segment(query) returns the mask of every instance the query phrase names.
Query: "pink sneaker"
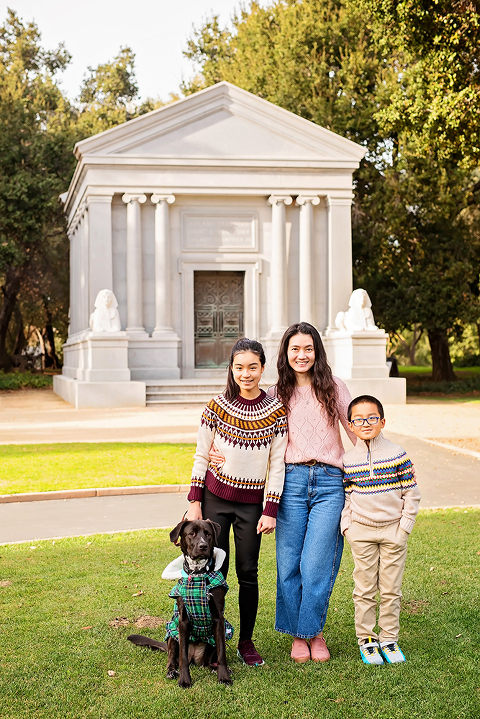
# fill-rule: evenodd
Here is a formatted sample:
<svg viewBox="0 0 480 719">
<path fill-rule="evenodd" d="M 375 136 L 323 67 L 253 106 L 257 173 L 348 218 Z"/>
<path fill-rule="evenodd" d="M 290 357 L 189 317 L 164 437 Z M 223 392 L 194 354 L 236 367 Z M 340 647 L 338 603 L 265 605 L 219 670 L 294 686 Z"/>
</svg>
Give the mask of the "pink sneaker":
<svg viewBox="0 0 480 719">
<path fill-rule="evenodd" d="M 293 645 L 292 643 L 291 658 L 297 663 L 305 663 L 310 660 L 310 649 L 308 644 L 305 639 L 298 638 L 294 638 Z"/>
<path fill-rule="evenodd" d="M 327 662 L 330 658 L 330 654 L 325 641 L 324 637 L 315 637 L 310 640 L 310 647 L 311 657 L 314 662 Z"/>
</svg>

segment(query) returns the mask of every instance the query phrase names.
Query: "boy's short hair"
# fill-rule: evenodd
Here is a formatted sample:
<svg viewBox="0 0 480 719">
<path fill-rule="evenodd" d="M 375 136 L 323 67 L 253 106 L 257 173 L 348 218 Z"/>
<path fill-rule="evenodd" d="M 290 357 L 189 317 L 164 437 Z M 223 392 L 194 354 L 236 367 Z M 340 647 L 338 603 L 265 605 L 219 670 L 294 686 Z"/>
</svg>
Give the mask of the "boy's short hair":
<svg viewBox="0 0 480 719">
<path fill-rule="evenodd" d="M 364 403 L 371 403 L 376 405 L 380 418 L 380 419 L 384 419 L 384 411 L 382 403 L 376 398 L 372 396 L 368 395 L 362 395 L 353 399 L 349 404 L 347 414 L 348 420 L 350 423 L 353 408 L 358 405 Z"/>
</svg>

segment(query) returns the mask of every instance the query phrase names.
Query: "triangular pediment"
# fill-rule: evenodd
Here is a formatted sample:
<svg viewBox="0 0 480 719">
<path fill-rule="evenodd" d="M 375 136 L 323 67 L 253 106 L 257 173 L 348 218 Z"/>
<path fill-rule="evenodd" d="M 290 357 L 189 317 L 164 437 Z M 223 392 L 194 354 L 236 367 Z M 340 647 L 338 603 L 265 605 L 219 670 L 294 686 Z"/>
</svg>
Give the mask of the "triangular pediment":
<svg viewBox="0 0 480 719">
<path fill-rule="evenodd" d="M 79 160 L 84 155 L 118 156 L 142 158 L 204 158 L 217 159 L 240 158 L 252 160 L 321 161 L 358 163 L 364 154 L 364 148 L 354 143 L 228 83 L 222 82 L 181 100 L 78 143 L 75 151 Z"/>
</svg>

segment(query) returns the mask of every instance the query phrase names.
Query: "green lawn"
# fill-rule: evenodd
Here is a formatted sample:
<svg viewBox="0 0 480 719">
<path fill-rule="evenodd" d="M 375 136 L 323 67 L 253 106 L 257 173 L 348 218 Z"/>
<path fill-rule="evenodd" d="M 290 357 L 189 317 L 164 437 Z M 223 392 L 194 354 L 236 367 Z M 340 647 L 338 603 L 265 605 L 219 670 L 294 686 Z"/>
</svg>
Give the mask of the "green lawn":
<svg viewBox="0 0 480 719">
<path fill-rule="evenodd" d="M 408 659 L 406 665 L 367 667 L 361 662 L 354 634 L 350 551 L 347 547 L 331 602 L 325 633 L 333 657 L 327 665 L 294 665 L 289 658 L 290 638 L 274 631 L 275 574 L 273 537 L 264 538 L 260 571 L 261 602 L 255 637 L 259 649 L 265 655 L 266 665 L 256 670 L 244 668 L 235 655 L 235 638 L 227 651 L 234 678 L 233 688 L 220 687 L 208 671 L 193 667 L 194 688 L 183 690 L 165 678 L 166 655 L 132 646 L 125 638 L 131 632 L 148 634 L 162 640 L 163 628 L 137 629 L 132 622 L 145 615 L 169 620 L 173 602 L 167 595 L 172 583 L 160 579 L 161 570 L 179 551 L 169 543 L 167 531 L 157 530 L 1 546 L 0 624 L 2 640 L 0 717 L 11 719 L 87 719 L 139 719 L 231 719 L 320 719 L 441 719 L 462 718 L 477 719 L 480 714 L 480 678 L 478 670 L 480 582 L 479 510 L 422 512 L 411 538 L 405 578 L 400 644 Z M 237 629 L 236 584 L 232 576 L 226 615 Z M 128 624 L 117 629 L 111 622 Z"/>
<path fill-rule="evenodd" d="M 0 445 L 0 494 L 6 494 L 67 489 L 164 484 L 188 484 L 190 480 L 195 444 L 113 443 L 59 443 L 32 445 Z"/>
<path fill-rule="evenodd" d="M 475 397 L 480 395 L 480 367 L 458 368 L 454 368 L 457 380 L 453 382 L 433 382 L 431 375 L 432 370 L 431 367 L 414 366 L 399 366 L 399 372 L 401 377 L 405 377 L 407 381 L 407 394 L 410 396 L 424 396 L 451 397 L 453 398 L 467 396 Z"/>
</svg>

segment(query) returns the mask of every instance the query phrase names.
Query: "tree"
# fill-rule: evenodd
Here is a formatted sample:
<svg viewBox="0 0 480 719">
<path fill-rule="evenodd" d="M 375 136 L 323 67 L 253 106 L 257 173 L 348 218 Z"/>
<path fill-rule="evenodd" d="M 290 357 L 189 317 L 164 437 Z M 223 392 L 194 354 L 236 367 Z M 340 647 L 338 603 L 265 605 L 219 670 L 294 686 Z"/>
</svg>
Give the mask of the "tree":
<svg viewBox="0 0 480 719">
<path fill-rule="evenodd" d="M 460 0 L 408 0 L 401 2 L 395 0 L 367 1 L 362 4 L 370 11 L 375 46 L 386 63 L 392 57 L 402 58 L 397 81 L 388 91 L 389 102 L 376 112 L 381 134 L 392 138 L 392 161 L 382 171 L 380 185 L 389 204 L 380 221 L 380 196 L 369 207 L 369 213 L 357 214 L 356 230 L 357 248 L 357 271 L 366 283 L 378 288 L 380 303 L 385 309 L 382 319 L 387 328 L 412 327 L 417 320 L 427 331 L 431 348 L 434 379 L 455 379 L 448 348 L 448 336 L 460 334 L 467 323 L 478 320 L 480 313 L 478 297 L 480 254 L 479 246 L 478 195 L 480 184 L 475 172 L 480 156 L 480 77 L 478 50 L 480 39 L 480 17 L 477 3 Z M 379 270 L 376 274 L 368 266 L 374 256 L 379 260 Z M 384 237 L 379 237 L 380 226 Z"/>
<path fill-rule="evenodd" d="M 0 29 L 0 273 L 2 297 L 0 308 L 0 368 L 7 369 L 22 362 L 21 355 L 33 332 L 44 348 L 45 366 L 58 367 L 60 360 L 55 346 L 67 336 L 69 294 L 68 258 L 69 246 L 63 209 L 57 197 L 68 185 L 75 167 L 73 149 L 75 142 L 148 111 L 157 103 L 149 100 L 137 108 L 134 102 L 138 93 L 134 72 L 134 56 L 130 48 L 122 48 L 113 60 L 88 71 L 81 89 L 78 105 L 69 103 L 56 83 L 56 74 L 68 64 L 70 57 L 62 44 L 54 53 L 41 48 L 39 29 L 32 23 L 23 23 L 13 11 L 9 11 L 4 27 Z"/>
<path fill-rule="evenodd" d="M 431 158 L 410 158 L 406 152 L 401 154 L 370 183 L 358 181 L 356 211 L 353 216 L 355 269 L 357 278 L 375 298 L 375 306 L 384 327 L 391 333 L 420 324 L 427 332 L 431 348 L 433 380 L 455 380 L 449 354 L 448 336 L 461 334 L 465 324 L 474 320 L 479 308 L 478 299 L 471 287 L 477 285 L 480 254 L 480 225 L 468 207 L 468 184 L 469 177 L 460 169 L 437 163 Z M 382 191 L 371 192 L 372 184 L 377 184 Z"/>
<path fill-rule="evenodd" d="M 477 154 L 479 122 L 478 103 L 477 15 L 474 3 L 437 0 L 434 5 L 443 11 L 437 15 L 427 0 L 380 0 L 284 0 L 262 8 L 255 2 L 233 19 L 232 31 L 221 30 L 216 16 L 193 34 L 185 54 L 199 65 L 204 86 L 225 79 L 367 147 L 367 155 L 355 177 L 354 233 L 355 279 L 371 293 L 376 317 L 391 333 L 420 323 L 430 339 L 434 379 L 455 379 L 448 351 L 448 335 L 458 333 L 478 310 L 478 218 L 467 209 L 476 203 L 476 185 L 472 173 Z M 183 91 L 195 91 L 202 84 L 197 76 Z M 467 107 L 476 109 L 466 120 L 464 114 Z M 461 12 L 467 5 L 470 10 L 460 23 Z M 464 82 L 470 82 L 468 92 L 463 91 Z"/>
<path fill-rule="evenodd" d="M 64 223 L 58 198 L 73 164 L 66 154 L 70 126 L 71 108 L 55 83 L 55 74 L 66 66 L 71 57 L 62 45 L 55 51 L 49 53 L 40 47 L 38 30 L 33 23 L 24 25 L 13 11 L 9 10 L 6 22 L 0 29 L 0 264 L 2 303 L 0 310 L 0 368 L 9 369 L 12 361 L 6 346 L 9 325 L 15 310 L 18 295 L 34 257 L 49 240 L 51 231 Z"/>
<path fill-rule="evenodd" d="M 480 121 L 480 69 L 479 58 L 480 36 L 480 3 L 476 0 L 360 0 L 370 14 L 376 45 L 386 59 L 392 52 L 401 52 L 405 59 L 400 80 L 390 94 L 390 102 L 380 113 L 380 122 L 392 132 L 406 132 L 413 133 L 417 154 L 435 152 L 440 159 L 450 159 L 464 166 L 469 163 L 478 164 L 480 153 L 479 125 Z"/>
<path fill-rule="evenodd" d="M 79 111 L 77 123 L 77 131 L 78 139 L 82 139 L 98 133 L 129 120 L 138 114 L 134 101 L 138 96 L 138 88 L 135 77 L 134 68 L 135 55 L 129 47 L 123 47 L 112 61 L 99 65 L 96 69 L 89 67 L 80 90 L 79 99 Z"/>
</svg>

